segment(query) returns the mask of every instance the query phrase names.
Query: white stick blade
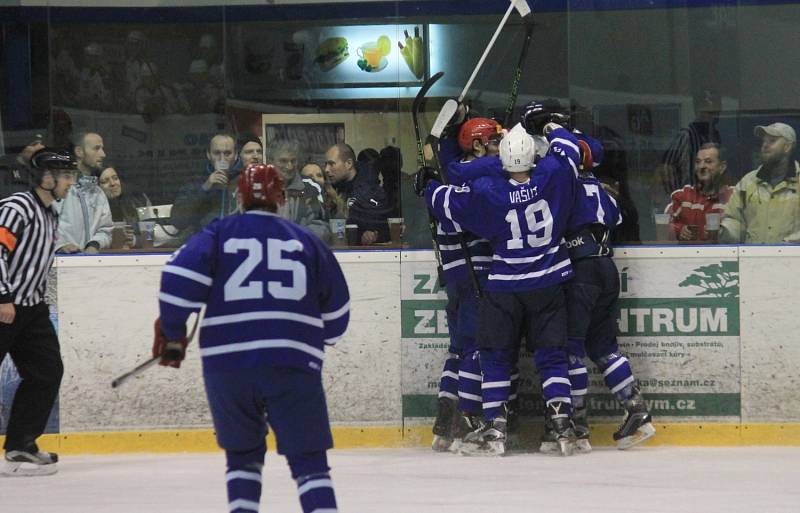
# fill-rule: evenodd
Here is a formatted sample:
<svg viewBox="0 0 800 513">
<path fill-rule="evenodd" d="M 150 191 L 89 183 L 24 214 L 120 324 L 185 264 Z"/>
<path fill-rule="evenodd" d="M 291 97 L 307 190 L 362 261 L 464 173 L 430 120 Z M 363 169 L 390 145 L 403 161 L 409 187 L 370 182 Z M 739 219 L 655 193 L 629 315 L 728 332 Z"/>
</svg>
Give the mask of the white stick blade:
<svg viewBox="0 0 800 513">
<path fill-rule="evenodd" d="M 431 133 L 434 137 L 439 138 L 450 120 L 456 112 L 458 108 L 458 103 L 453 99 L 448 99 L 445 103 L 437 116 L 431 129 Z"/>
<path fill-rule="evenodd" d="M 520 16 L 524 17 L 531 13 L 531 9 L 527 1 L 528 0 L 511 0 L 512 4 L 514 4 L 515 9 L 519 12 Z"/>
</svg>

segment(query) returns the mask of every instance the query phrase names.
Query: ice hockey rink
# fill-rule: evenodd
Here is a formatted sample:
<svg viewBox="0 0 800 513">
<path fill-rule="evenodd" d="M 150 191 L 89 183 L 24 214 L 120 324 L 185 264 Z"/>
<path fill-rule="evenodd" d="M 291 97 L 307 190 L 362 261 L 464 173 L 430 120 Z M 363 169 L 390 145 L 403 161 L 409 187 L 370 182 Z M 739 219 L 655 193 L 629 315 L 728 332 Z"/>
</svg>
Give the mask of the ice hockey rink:
<svg viewBox="0 0 800 513">
<path fill-rule="evenodd" d="M 502 458 L 472 458 L 436 453 L 426 449 L 334 450 L 329 455 L 341 513 L 513 513 L 557 511 L 589 513 L 795 513 L 800 510 L 800 448 L 699 448 L 645 447 L 623 452 L 603 446 L 592 453 L 565 458 L 538 454 L 512 454 Z M 224 460 L 222 453 L 208 454 L 69 456 L 62 458 L 59 474 L 45 477 L 0 478 L 0 512 L 5 513 L 218 513 L 227 511 L 223 478 Z M 301 509 L 284 458 L 269 453 L 265 469 L 261 513 L 301 513 Z"/>
</svg>

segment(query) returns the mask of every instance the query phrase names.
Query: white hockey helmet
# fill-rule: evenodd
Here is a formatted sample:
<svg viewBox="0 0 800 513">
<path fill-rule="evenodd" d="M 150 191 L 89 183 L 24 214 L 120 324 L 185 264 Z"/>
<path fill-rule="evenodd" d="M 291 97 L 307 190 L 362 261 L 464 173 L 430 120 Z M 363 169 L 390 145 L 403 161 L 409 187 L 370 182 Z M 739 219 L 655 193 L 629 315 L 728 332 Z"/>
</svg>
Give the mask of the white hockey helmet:
<svg viewBox="0 0 800 513">
<path fill-rule="evenodd" d="M 509 172 L 525 172 L 530 170 L 534 166 L 536 152 L 534 139 L 528 134 L 523 126 L 518 123 L 501 139 L 499 147 L 500 156 L 504 169 Z"/>
</svg>

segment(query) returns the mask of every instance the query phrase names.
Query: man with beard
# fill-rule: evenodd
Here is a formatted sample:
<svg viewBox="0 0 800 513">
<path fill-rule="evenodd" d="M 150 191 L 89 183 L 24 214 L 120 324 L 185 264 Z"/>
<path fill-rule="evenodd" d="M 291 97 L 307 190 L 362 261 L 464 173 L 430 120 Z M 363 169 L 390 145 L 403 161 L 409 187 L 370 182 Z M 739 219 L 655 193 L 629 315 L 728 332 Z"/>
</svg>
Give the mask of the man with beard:
<svg viewBox="0 0 800 513">
<path fill-rule="evenodd" d="M 102 137 L 98 133 L 84 132 L 76 135 L 73 142 L 73 153 L 77 161 L 78 178 L 76 184 L 71 188 L 63 201 L 53 205 L 59 215 L 58 234 L 55 250 L 59 253 L 96 253 L 101 249 L 110 248 L 113 223 L 109 204 L 105 194 L 98 185 L 97 177 L 103 168 L 103 161 L 106 156 Z"/>
<path fill-rule="evenodd" d="M 720 238 L 723 242 L 769 244 L 800 241 L 800 202 L 798 198 L 798 175 L 800 175 L 800 165 L 793 158 L 793 153 L 796 146 L 796 137 L 795 130 L 787 124 L 778 122 L 765 126 L 755 126 L 754 134 L 762 140 L 760 153 L 763 164 L 744 176 L 735 187 L 734 192 L 725 210 L 725 216 L 722 221 Z"/>
</svg>

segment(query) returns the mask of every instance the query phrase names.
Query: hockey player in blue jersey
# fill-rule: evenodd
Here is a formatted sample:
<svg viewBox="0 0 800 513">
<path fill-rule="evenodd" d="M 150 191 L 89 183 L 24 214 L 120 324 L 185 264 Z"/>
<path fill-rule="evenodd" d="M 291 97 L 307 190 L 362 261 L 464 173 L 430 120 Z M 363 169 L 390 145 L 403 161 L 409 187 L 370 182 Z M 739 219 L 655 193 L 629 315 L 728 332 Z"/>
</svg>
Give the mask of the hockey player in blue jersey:
<svg viewBox="0 0 800 513">
<path fill-rule="evenodd" d="M 583 359 L 588 355 L 602 373 L 605 383 L 626 411 L 625 419 L 613 436 L 619 449 L 627 449 L 652 437 L 655 433 L 647 408 L 637 388 L 628 358 L 619 351 L 616 337 L 620 287 L 617 268 L 612 258 L 613 252 L 609 244 L 610 232 L 621 223 L 620 211 L 615 200 L 604 190 L 602 185 L 592 172 L 591 166 L 601 163 L 603 151 L 599 142 L 578 133 L 578 138 L 586 142 L 591 148 L 593 163 L 585 162 L 579 174 L 578 191 L 569 221 L 566 239 L 575 277 L 567 284 L 568 337 L 573 414 L 579 452 L 591 451 L 585 399 L 588 386 L 588 375 Z M 556 450 L 554 437 L 546 433 L 541 449 L 544 453 Z"/>
<path fill-rule="evenodd" d="M 568 371 L 565 297 L 563 283 L 573 275 L 565 244 L 561 244 L 577 185 L 577 171 L 581 156 L 575 137 L 558 125 L 552 125 L 548 136 L 549 148 L 545 157 L 539 160 L 534 170 L 535 142 L 518 124 L 500 142 L 502 167 L 464 186 L 444 186 L 432 179 L 425 189 L 426 201 L 439 217 L 450 222 L 455 230 L 467 229 L 487 238 L 495 250 L 486 288 L 486 296 L 480 306 L 478 338 L 483 376 L 482 395 L 485 426 L 464 441 L 474 441 L 474 447 L 465 447 L 465 452 L 505 453 L 507 404 L 509 399 L 511 368 L 520 344 L 520 333 L 524 333 L 540 374 L 548 421 L 554 426 L 562 454 L 569 455 L 574 450 L 575 436 L 571 423 L 570 386 Z"/>
<path fill-rule="evenodd" d="M 349 319 L 349 295 L 344 276 L 333 254 L 319 238 L 306 229 L 274 214 L 285 199 L 283 181 L 274 167 L 255 163 L 240 174 L 238 189 L 242 213 L 215 220 L 174 253 L 163 270 L 159 298 L 160 312 L 152 354 L 161 357 L 161 364 L 179 367 L 187 344 L 185 324 L 190 314 L 206 306 L 205 316 L 200 325 L 200 347 L 205 385 L 218 443 L 226 451 L 228 504 L 230 513 L 258 512 L 261 490 L 261 474 L 266 452 L 265 437 L 270 426 L 275 434 L 278 452 L 285 456 L 297 485 L 303 513 L 319 512 L 336 513 L 337 507 L 325 452 L 333 446 L 320 372 L 326 345 L 332 345 L 344 335 Z"/>
<path fill-rule="evenodd" d="M 436 241 L 440 252 L 448 301 L 446 307 L 450 344 L 441 375 L 436 418 L 434 423 L 432 448 L 437 451 L 456 450 L 461 438 L 480 425 L 482 414 L 481 389 L 481 370 L 477 350 L 476 333 L 478 314 L 478 301 L 461 244 L 462 233 L 471 258 L 473 268 L 480 287 L 484 288 L 492 257 L 492 250 L 488 241 L 471 233 L 444 230 L 441 222 L 437 221 Z M 450 183 L 463 184 L 466 180 L 458 163 L 465 163 L 486 155 L 497 155 L 501 127 L 496 121 L 486 118 L 472 118 L 457 127 L 457 137 L 447 136 L 441 139 L 439 149 L 439 164 L 446 170 Z"/>
</svg>

